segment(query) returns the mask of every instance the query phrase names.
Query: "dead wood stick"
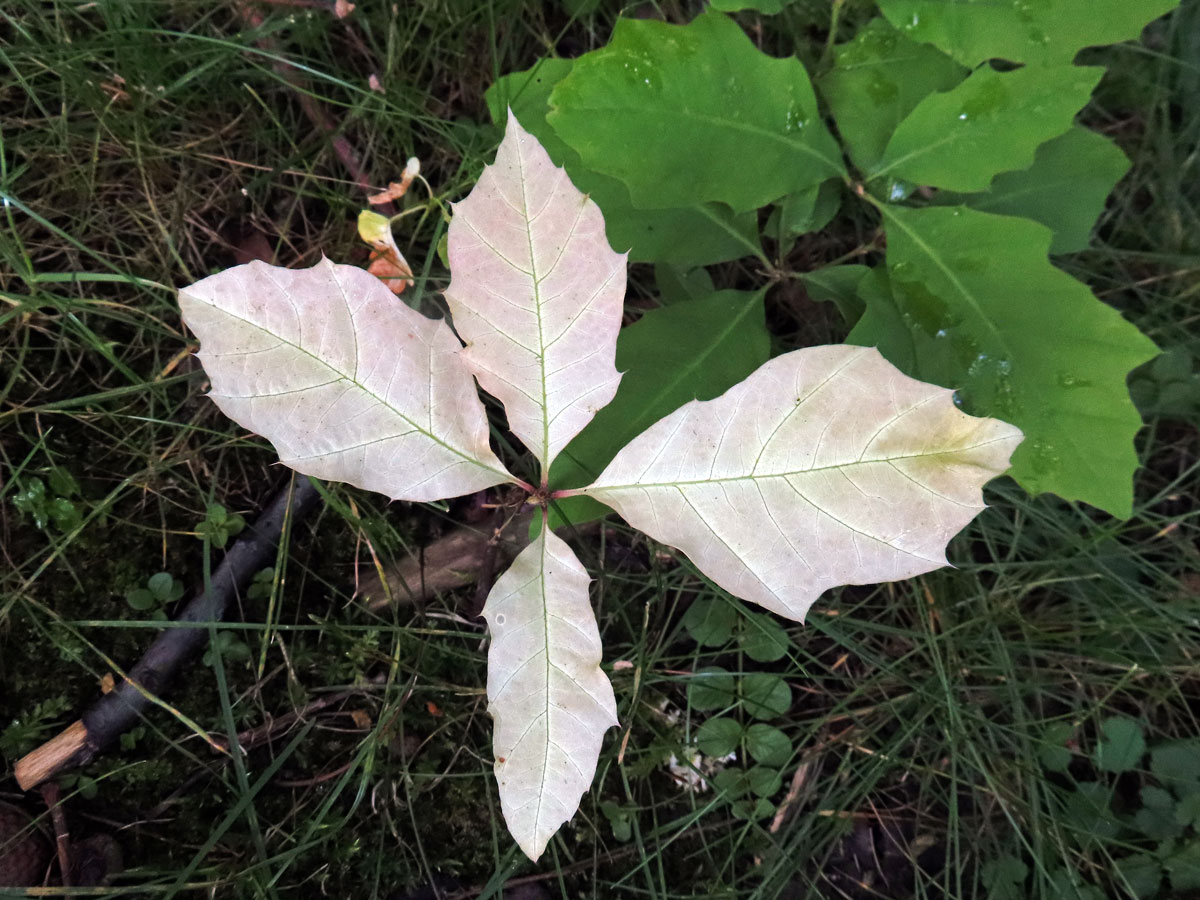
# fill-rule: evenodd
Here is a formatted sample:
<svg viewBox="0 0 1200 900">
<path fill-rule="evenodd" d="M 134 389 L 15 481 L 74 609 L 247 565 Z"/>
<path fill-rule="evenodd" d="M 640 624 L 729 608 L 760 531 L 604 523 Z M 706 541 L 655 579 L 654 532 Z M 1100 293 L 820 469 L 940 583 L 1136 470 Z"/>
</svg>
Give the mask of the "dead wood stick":
<svg viewBox="0 0 1200 900">
<path fill-rule="evenodd" d="M 479 529 L 466 527 L 457 528 L 426 546 L 421 554 L 414 553 L 396 563 L 386 572 L 387 589 L 377 575 L 366 578 L 360 592 L 372 610 L 377 611 L 386 607 L 393 601 L 421 603 L 439 594 L 475 583 L 489 553 L 493 554 L 492 561 L 504 567 L 529 543 L 529 527 L 534 512 L 531 506 L 515 516 L 498 538 L 492 528 Z"/>
<path fill-rule="evenodd" d="M 376 574 L 365 578 L 360 591 L 370 609 L 377 612 L 393 603 L 423 603 L 436 595 L 477 583 L 481 572 L 503 571 L 530 542 L 529 530 L 536 507 L 528 506 L 507 523 L 497 537 L 494 530 L 460 527 L 435 540 L 418 554 L 414 553 L 392 565 L 385 573 L 387 587 Z M 594 522 L 574 528 L 557 529 L 565 538 L 595 533 L 600 523 Z M 477 597 L 475 605 L 465 612 L 476 614 L 482 607 L 482 597 Z"/>
<path fill-rule="evenodd" d="M 316 506 L 320 495 L 307 478 L 288 480 L 251 528 L 237 540 L 212 574 L 208 589 L 199 591 L 176 620 L 178 626 L 163 630 L 128 674 L 126 679 L 87 710 L 82 718 L 17 762 L 14 773 L 21 788 L 27 791 L 68 769 L 85 765 L 135 723 L 163 690 L 178 668 L 209 640 L 209 623 L 220 621 L 230 600 L 248 584 L 254 573 L 273 563 L 285 523 L 302 518 Z"/>
<path fill-rule="evenodd" d="M 69 832 L 61 804 L 60 788 L 57 784 L 48 783 L 41 786 L 41 793 L 50 813 L 55 833 L 55 843 L 60 872 L 62 887 L 73 887 L 73 870 Z"/>
</svg>

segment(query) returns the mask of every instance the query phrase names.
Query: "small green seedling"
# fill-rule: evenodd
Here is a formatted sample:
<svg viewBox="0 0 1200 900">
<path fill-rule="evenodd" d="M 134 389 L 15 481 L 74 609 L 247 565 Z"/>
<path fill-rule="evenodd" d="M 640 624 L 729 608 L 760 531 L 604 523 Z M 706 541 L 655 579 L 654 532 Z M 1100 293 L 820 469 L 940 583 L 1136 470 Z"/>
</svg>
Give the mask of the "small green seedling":
<svg viewBox="0 0 1200 900">
<path fill-rule="evenodd" d="M 168 572 L 159 572 L 149 578 L 145 586 L 129 590 L 124 597 L 131 608 L 140 612 L 149 612 L 152 618 L 167 619 L 167 609 L 182 597 L 185 590 L 183 584 L 177 581 Z"/>
<path fill-rule="evenodd" d="M 47 474 L 48 486 L 39 476 L 18 482 L 17 490 L 13 497 L 13 503 L 19 512 L 30 517 L 38 529 L 45 530 L 52 524 L 61 533 L 68 533 L 81 523 L 82 517 L 73 499 L 80 495 L 79 486 L 71 474 L 60 467 L 55 467 Z"/>
<path fill-rule="evenodd" d="M 227 663 L 248 663 L 252 656 L 250 649 L 234 632 L 222 630 L 217 633 L 214 641 L 205 652 L 202 660 L 204 665 L 214 667 L 221 661 Z"/>
<path fill-rule="evenodd" d="M 267 567 L 257 572 L 253 577 L 252 581 L 247 590 L 248 599 L 268 598 L 271 594 L 274 586 L 275 570 L 273 567 Z"/>
<path fill-rule="evenodd" d="M 212 545 L 220 549 L 224 549 L 230 538 L 238 535 L 245 528 L 245 521 L 240 514 L 230 514 L 221 504 L 208 504 L 205 519 L 197 525 L 196 534 L 199 538 L 209 540 Z"/>
</svg>

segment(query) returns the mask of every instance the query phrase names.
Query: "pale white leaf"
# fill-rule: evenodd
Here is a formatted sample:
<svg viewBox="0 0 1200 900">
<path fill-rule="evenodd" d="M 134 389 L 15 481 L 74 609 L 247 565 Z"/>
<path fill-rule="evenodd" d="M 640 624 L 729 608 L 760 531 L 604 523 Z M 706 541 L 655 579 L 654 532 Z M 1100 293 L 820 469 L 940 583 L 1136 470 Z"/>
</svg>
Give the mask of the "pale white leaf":
<svg viewBox="0 0 1200 900">
<path fill-rule="evenodd" d="M 601 641 L 588 596 L 589 577 L 568 546 L 543 525 L 540 533 L 493 586 L 483 611 L 492 636 L 487 665 L 489 710 L 494 719 L 495 768 L 502 811 L 511 834 L 529 857 L 536 861 L 554 832 L 572 816 L 594 776 L 604 733 L 618 724 L 613 689 L 600 667 Z"/>
<path fill-rule="evenodd" d="M 485 413 L 473 381 L 461 359 L 461 346 L 445 323 L 425 317 L 394 297 L 379 280 L 359 268 L 323 261 L 310 269 L 292 270 L 252 262 L 204 279 L 180 291 L 180 304 L 187 324 L 202 342 L 201 360 L 213 386 L 210 396 L 228 417 L 273 442 L 283 463 L 311 476 L 349 483 L 404 500 L 434 500 L 461 495 L 514 479 L 490 449 Z"/>
<path fill-rule="evenodd" d="M 537 140 L 520 126 L 510 112 L 506 133 L 493 165 L 487 167 L 469 196 L 455 206 L 447 243 L 452 280 L 445 294 L 456 330 L 467 346 L 464 357 L 483 388 L 503 402 L 510 428 L 547 470 L 554 457 L 614 395 L 620 378 L 613 363 L 624 298 L 626 254 L 617 254 L 608 246 L 600 208 L 572 185 L 563 169 L 555 166 Z"/>
<path fill-rule="evenodd" d="M 983 508 L 982 485 L 1005 470 L 1022 434 L 1017 428 L 997 420 L 968 416 L 955 407 L 951 391 L 908 378 L 872 348 L 824 345 L 777 356 L 716 400 L 690 402 L 646 430 L 618 453 L 594 484 L 581 491 L 616 509 L 631 525 L 682 551 L 721 588 L 785 616 L 801 620 L 812 602 L 828 587 L 903 579 L 946 565 L 945 544 Z"/>
</svg>

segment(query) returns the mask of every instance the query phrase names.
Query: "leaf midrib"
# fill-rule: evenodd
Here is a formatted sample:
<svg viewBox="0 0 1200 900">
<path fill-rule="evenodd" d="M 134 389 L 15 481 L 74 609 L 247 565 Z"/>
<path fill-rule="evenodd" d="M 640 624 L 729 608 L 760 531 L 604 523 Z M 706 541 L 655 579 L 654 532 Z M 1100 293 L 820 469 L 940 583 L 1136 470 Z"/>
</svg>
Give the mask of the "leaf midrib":
<svg viewBox="0 0 1200 900">
<path fill-rule="evenodd" d="M 852 468 L 868 464 L 887 463 L 904 460 L 929 458 L 967 452 L 1012 439 L 1007 435 L 975 444 L 927 453 L 906 454 L 858 460 L 786 472 L 754 473 L 743 475 L 716 477 L 683 481 L 651 482 L 637 482 L 620 485 L 590 486 L 579 490 L 581 494 L 591 495 L 595 493 L 648 488 L 676 488 L 680 487 L 775 479 Z"/>
<path fill-rule="evenodd" d="M 537 273 L 537 262 L 533 241 L 533 229 L 530 217 L 525 170 L 525 163 L 522 144 L 518 142 L 516 156 L 519 173 L 522 207 L 522 216 L 524 221 L 530 260 L 529 276 L 532 284 L 534 308 L 537 323 L 539 378 L 541 397 L 542 443 L 539 454 L 542 467 L 540 482 L 544 485 L 548 483 L 549 467 L 550 428 L 546 368 L 546 349 L 540 280 Z"/>
</svg>

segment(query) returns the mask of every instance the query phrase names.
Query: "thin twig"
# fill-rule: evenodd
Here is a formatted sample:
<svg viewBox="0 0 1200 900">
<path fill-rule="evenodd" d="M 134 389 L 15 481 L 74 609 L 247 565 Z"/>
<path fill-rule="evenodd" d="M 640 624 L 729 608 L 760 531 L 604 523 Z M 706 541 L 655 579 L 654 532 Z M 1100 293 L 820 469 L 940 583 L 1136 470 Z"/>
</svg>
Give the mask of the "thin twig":
<svg viewBox="0 0 1200 900">
<path fill-rule="evenodd" d="M 69 832 L 61 803 L 61 789 L 56 782 L 47 782 L 41 786 L 41 793 L 49 811 L 55 834 L 55 843 L 63 887 L 73 887 L 72 861 Z"/>
</svg>

